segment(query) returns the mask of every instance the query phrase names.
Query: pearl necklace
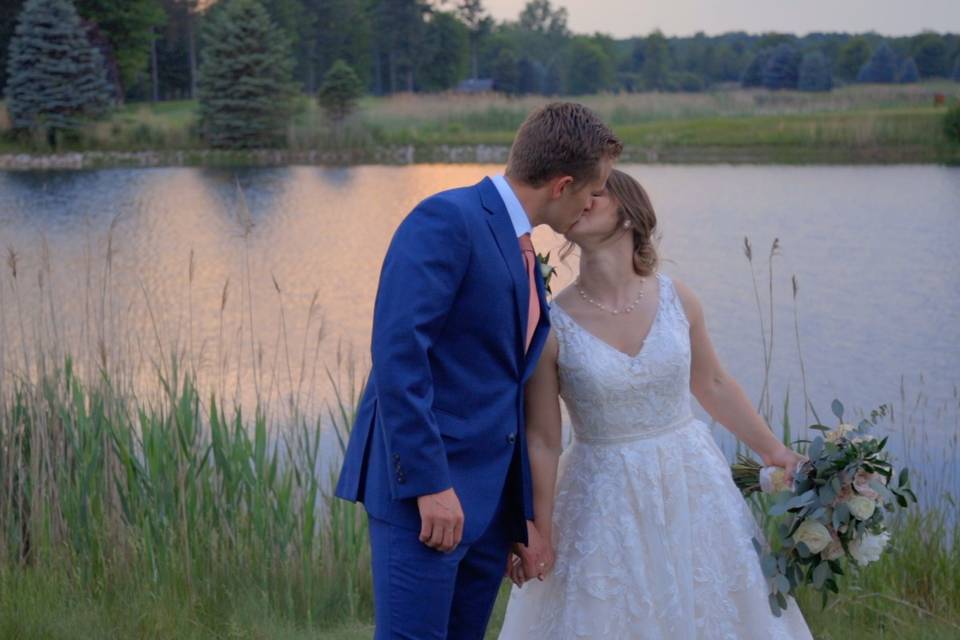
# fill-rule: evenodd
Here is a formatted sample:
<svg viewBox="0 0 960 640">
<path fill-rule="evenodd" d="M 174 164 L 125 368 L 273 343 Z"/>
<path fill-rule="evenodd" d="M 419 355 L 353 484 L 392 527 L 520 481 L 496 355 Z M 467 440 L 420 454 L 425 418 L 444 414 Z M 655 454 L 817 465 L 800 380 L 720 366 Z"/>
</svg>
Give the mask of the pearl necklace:
<svg viewBox="0 0 960 640">
<path fill-rule="evenodd" d="M 581 287 L 579 276 L 574 284 L 581 297 L 587 302 L 611 314 L 616 315 L 623 313 L 631 313 L 637 306 L 644 297 L 644 289 L 645 279 L 641 277 L 641 287 L 640 294 L 634 302 L 621 309 L 611 309 L 605 305 L 590 298 Z"/>
</svg>

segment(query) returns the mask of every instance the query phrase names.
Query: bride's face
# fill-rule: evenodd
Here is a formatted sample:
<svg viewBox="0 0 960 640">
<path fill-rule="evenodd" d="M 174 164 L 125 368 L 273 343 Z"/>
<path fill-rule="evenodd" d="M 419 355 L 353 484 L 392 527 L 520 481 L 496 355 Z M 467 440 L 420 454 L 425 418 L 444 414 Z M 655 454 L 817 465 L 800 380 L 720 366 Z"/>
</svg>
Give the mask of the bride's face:
<svg viewBox="0 0 960 640">
<path fill-rule="evenodd" d="M 591 247 L 617 240 L 621 234 L 615 234 L 619 227 L 618 216 L 618 204 L 606 187 L 594 198 L 592 204 L 568 230 L 565 238 L 583 247 Z"/>
</svg>

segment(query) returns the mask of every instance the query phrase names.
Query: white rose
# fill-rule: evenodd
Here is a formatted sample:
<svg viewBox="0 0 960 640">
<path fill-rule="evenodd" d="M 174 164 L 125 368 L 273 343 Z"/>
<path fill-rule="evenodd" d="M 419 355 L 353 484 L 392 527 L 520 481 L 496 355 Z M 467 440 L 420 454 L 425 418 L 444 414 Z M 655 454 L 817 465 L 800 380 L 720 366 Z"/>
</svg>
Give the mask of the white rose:
<svg viewBox="0 0 960 640">
<path fill-rule="evenodd" d="M 787 483 L 785 471 L 782 467 L 769 466 L 761 469 L 759 473 L 759 482 L 761 489 L 764 493 L 777 493 L 783 491 L 793 491 L 793 485 Z"/>
<path fill-rule="evenodd" d="M 841 439 L 846 437 L 847 434 L 855 430 L 854 426 L 846 423 L 842 423 L 835 429 L 826 433 L 825 438 L 827 442 L 835 443 Z"/>
<path fill-rule="evenodd" d="M 859 565 L 864 566 L 879 559 L 889 540 L 890 535 L 887 531 L 877 535 L 866 533 L 861 540 L 850 543 L 849 548 L 851 554 Z"/>
<path fill-rule="evenodd" d="M 875 501 L 865 496 L 855 495 L 846 502 L 847 505 L 854 517 L 862 521 L 869 519 L 875 511 L 876 505 Z"/>
<path fill-rule="evenodd" d="M 851 440 L 852 443 L 857 444 L 863 442 L 871 441 L 875 441 L 876 437 L 869 435 L 862 435 L 856 436 Z"/>
<path fill-rule="evenodd" d="M 805 520 L 798 528 L 793 537 L 797 543 L 803 542 L 812 554 L 818 554 L 827 547 L 832 541 L 831 535 L 825 526 L 819 522 L 814 520 Z"/>
</svg>

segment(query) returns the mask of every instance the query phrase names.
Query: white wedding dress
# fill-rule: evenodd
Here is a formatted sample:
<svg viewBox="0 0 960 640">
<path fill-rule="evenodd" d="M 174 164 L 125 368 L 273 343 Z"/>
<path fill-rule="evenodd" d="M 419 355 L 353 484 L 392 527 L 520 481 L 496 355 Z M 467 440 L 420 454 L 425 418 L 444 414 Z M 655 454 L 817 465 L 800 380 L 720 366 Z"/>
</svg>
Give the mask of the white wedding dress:
<svg viewBox="0 0 960 640">
<path fill-rule="evenodd" d="M 658 273 L 659 299 L 655 318 L 641 351 L 632 358 L 590 334 L 555 303 L 550 312 L 559 345 L 560 394 L 569 411 L 575 441 L 561 455 L 553 524 L 556 565 L 542 583 L 535 579 L 511 591 L 500 640 L 538 639 L 763 640 L 812 638 L 795 600 L 778 619 L 768 605 L 768 586 L 751 539 L 762 535 L 748 505 L 731 479 L 729 465 L 705 423 L 692 417 L 690 402 L 690 356 L 689 325 L 671 279 Z"/>
</svg>

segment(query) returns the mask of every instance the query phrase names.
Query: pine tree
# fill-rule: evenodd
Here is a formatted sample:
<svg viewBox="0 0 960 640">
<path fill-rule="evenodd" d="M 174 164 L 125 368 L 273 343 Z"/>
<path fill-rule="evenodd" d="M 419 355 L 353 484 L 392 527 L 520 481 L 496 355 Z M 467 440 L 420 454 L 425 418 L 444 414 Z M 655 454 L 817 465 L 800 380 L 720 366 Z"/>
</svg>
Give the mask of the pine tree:
<svg viewBox="0 0 960 640">
<path fill-rule="evenodd" d="M 830 91 L 832 88 L 832 77 L 829 63 L 824 55 L 818 51 L 813 51 L 803 56 L 799 71 L 799 76 L 797 88 L 802 91 Z"/>
<path fill-rule="evenodd" d="M 960 55 L 958 55 L 952 73 L 952 77 L 954 81 L 960 82 Z"/>
<path fill-rule="evenodd" d="M 68 0 L 27 0 L 20 15 L 14 37 L 10 44 L 7 73 L 8 81 L 5 91 L 14 128 L 45 134 L 50 144 L 55 144 L 58 134 L 77 129 L 84 117 L 94 117 L 104 114 L 110 108 L 112 91 L 105 77 L 103 60 L 98 50 L 91 45 L 73 4 Z"/>
<path fill-rule="evenodd" d="M 293 62 L 288 41 L 276 26 L 272 24 L 266 11 L 257 0 L 227 0 L 226 5 L 212 16 L 203 35 L 204 46 L 198 85 L 201 130 L 208 143 L 218 148 L 251 148 L 275 146 L 283 142 L 285 122 L 292 112 L 293 97 L 295 92 L 292 76 Z"/>
<path fill-rule="evenodd" d="M 763 71 L 763 86 L 771 90 L 788 89 L 796 89 L 799 78 L 800 55 L 790 44 L 781 44 L 774 49 Z"/>
<path fill-rule="evenodd" d="M 897 79 L 899 83 L 916 83 L 920 79 L 918 67 L 915 61 L 911 56 L 910 58 L 905 59 L 900 67 Z"/>
<path fill-rule="evenodd" d="M 892 83 L 896 80 L 897 64 L 896 55 L 887 43 L 882 43 L 874 52 L 869 61 L 863 66 L 858 74 L 857 80 L 860 82 L 875 83 Z"/>
<path fill-rule="evenodd" d="M 326 113 L 329 119 L 335 123 L 340 123 L 355 110 L 357 102 L 364 92 L 360 81 L 353 69 L 343 60 L 337 60 L 326 74 L 324 81 L 318 92 L 318 101 Z"/>
</svg>

